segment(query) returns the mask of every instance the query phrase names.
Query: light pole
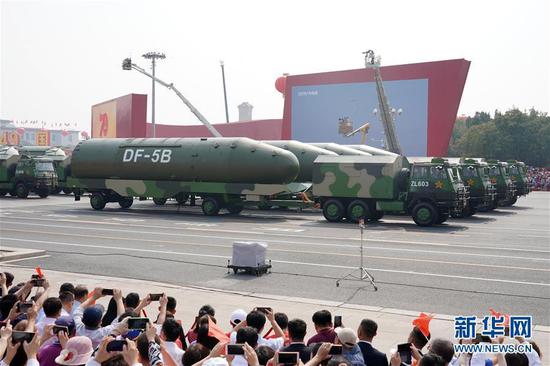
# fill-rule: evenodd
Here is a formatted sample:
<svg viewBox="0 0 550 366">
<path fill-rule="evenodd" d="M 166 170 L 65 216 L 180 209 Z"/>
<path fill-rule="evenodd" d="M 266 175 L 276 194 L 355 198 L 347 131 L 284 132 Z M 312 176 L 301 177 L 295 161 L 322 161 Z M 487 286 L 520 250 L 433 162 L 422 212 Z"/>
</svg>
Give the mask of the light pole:
<svg viewBox="0 0 550 366">
<path fill-rule="evenodd" d="M 156 137 L 155 113 L 155 72 L 156 60 L 159 59 L 163 59 L 166 57 L 164 53 L 154 52 L 149 52 L 142 55 L 142 56 L 147 59 L 151 59 L 152 65 L 152 77 L 153 75 L 152 82 L 152 120 L 151 118 L 152 124 L 152 128 L 153 136 L 151 137 Z"/>
<path fill-rule="evenodd" d="M 227 100 L 226 86 L 224 68 L 224 61 L 222 60 L 220 60 L 220 64 L 221 68 L 223 85 L 224 98 L 225 108 L 226 119 L 226 123 L 229 123 L 228 109 Z"/>
</svg>

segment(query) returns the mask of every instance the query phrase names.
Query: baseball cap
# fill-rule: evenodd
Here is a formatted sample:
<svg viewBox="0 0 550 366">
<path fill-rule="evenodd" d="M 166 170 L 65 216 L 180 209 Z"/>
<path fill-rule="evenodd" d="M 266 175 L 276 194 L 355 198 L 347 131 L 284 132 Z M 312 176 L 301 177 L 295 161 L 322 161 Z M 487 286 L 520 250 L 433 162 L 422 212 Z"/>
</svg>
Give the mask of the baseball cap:
<svg viewBox="0 0 550 366">
<path fill-rule="evenodd" d="M 100 308 L 96 306 L 92 306 L 85 309 L 83 313 L 82 320 L 82 321 L 86 327 L 92 327 L 90 328 L 96 327 L 100 324 L 102 317 L 103 313 L 101 309 Z"/>
<path fill-rule="evenodd" d="M 335 329 L 335 331 L 340 342 L 343 346 L 348 347 L 350 348 L 355 346 L 357 342 L 357 338 L 354 331 L 350 328 L 340 328 L 340 327 Z"/>
<path fill-rule="evenodd" d="M 93 352 L 92 342 L 88 337 L 82 336 L 77 336 L 69 339 L 65 347 L 61 352 L 59 356 L 55 358 L 55 362 L 59 365 L 65 365 L 69 366 L 78 365 L 83 365 L 87 363 L 91 356 Z"/>
<path fill-rule="evenodd" d="M 230 320 L 231 324 L 236 325 L 245 320 L 247 316 L 247 312 L 241 309 L 236 309 L 231 315 Z"/>
<path fill-rule="evenodd" d="M 75 330 L 75 323 L 73 318 L 69 316 L 62 316 L 55 320 L 55 325 L 60 326 L 64 326 L 68 328 L 69 335 L 72 334 Z"/>
</svg>

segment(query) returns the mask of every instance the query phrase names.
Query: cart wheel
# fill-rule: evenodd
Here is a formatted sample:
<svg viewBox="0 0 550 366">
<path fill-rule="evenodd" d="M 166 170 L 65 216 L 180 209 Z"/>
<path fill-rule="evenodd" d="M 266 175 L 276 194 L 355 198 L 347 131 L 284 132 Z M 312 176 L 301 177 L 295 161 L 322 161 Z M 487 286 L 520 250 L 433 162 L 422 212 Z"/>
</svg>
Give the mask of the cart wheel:
<svg viewBox="0 0 550 366">
<path fill-rule="evenodd" d="M 375 292 L 379 289 L 377 288 L 379 287 L 375 286 L 374 287 Z"/>
<path fill-rule="evenodd" d="M 339 287 L 339 282 L 337 281 L 336 283 L 336 287 Z"/>
<path fill-rule="evenodd" d="M 237 268 L 233 268 L 234 275 L 235 274 L 239 273 L 238 272 L 238 269 Z"/>
</svg>

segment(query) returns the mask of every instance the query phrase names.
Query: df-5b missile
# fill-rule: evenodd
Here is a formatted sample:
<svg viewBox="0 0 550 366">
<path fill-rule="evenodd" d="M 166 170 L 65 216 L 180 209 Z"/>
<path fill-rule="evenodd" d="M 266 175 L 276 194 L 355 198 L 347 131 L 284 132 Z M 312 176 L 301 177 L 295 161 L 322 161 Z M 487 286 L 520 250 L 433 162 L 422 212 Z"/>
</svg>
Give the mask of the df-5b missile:
<svg viewBox="0 0 550 366">
<path fill-rule="evenodd" d="M 337 154 L 331 151 L 294 140 L 272 140 L 268 141 L 261 141 L 264 143 L 287 150 L 294 154 L 297 158 L 300 164 L 300 172 L 294 181 L 303 183 L 308 182 L 312 182 L 313 163 L 318 156 L 323 155 L 331 155 L 336 156 Z"/>
<path fill-rule="evenodd" d="M 339 155 L 357 155 L 368 156 L 372 155 L 372 154 L 354 149 L 350 147 L 346 147 L 346 146 L 334 143 L 310 143 L 310 145 L 311 145 L 334 152 Z"/>
<path fill-rule="evenodd" d="M 294 181 L 300 171 L 299 161 L 295 155 L 289 151 L 247 138 L 115 138 L 111 139 L 93 139 L 80 142 L 75 148 L 72 155 L 71 170 L 73 178 L 162 180 L 175 181 L 241 183 L 285 184 Z"/>
</svg>

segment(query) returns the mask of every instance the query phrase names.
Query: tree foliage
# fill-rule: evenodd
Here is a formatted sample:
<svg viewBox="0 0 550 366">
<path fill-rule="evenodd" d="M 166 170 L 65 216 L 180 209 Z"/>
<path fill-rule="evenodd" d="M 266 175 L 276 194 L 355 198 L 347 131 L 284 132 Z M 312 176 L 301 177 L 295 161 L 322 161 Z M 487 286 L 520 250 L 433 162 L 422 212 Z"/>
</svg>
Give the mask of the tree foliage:
<svg viewBox="0 0 550 366">
<path fill-rule="evenodd" d="M 493 118 L 487 112 L 478 112 L 472 117 L 456 120 L 448 152 L 449 156 L 462 157 L 482 157 L 503 160 L 514 159 L 522 161 L 529 165 L 541 167 L 550 167 L 550 117 L 545 113 L 539 112 L 533 109 L 527 112 L 523 112 L 517 109 L 512 109 L 504 113 L 496 111 Z"/>
</svg>

